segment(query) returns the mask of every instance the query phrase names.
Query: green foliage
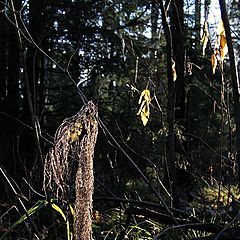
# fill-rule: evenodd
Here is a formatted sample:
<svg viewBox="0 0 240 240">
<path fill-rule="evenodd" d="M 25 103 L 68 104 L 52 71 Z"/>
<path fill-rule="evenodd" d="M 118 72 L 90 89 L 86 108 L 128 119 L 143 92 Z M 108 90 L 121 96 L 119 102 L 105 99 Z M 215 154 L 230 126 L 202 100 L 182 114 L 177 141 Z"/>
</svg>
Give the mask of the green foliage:
<svg viewBox="0 0 240 240">
<path fill-rule="evenodd" d="M 9 233 L 11 231 L 19 225 L 26 221 L 30 217 L 38 212 L 48 204 L 49 203 L 45 200 L 39 200 L 35 205 L 28 210 L 27 211 L 27 212 L 20 217 L 16 222 L 11 225 L 7 232 L 2 235 L 0 239 L 5 239 L 5 238 Z"/>
<path fill-rule="evenodd" d="M 94 226 L 93 228 L 95 235 L 97 239 L 112 240 L 119 239 L 120 236 L 125 239 L 130 239 L 134 240 L 141 239 L 152 239 L 153 235 L 157 234 L 163 226 L 151 220 L 146 220 L 142 217 L 134 217 L 127 229 L 126 230 L 124 226 L 127 218 L 124 214 L 124 209 L 114 208 L 110 209 L 101 215 L 101 218 L 97 221 L 94 222 Z"/>
<path fill-rule="evenodd" d="M 66 232 L 67 240 L 72 240 L 73 237 L 72 228 L 73 230 L 72 221 L 69 221 L 69 218 L 73 218 L 74 217 L 74 213 L 73 208 L 71 204 L 68 204 L 69 210 L 69 212 L 67 212 L 61 208 L 56 204 L 54 199 L 49 200 L 51 201 L 43 200 L 39 200 L 34 206 L 27 210 L 27 212 L 21 216 L 18 220 L 11 225 L 6 232 L 2 235 L 0 239 L 8 239 L 8 235 L 13 231 L 15 231 L 18 226 L 24 223 L 28 224 L 28 223 L 31 217 L 31 221 L 30 224 L 35 224 L 33 220 L 32 219 L 37 217 L 37 215 L 46 214 L 45 209 L 46 211 L 46 207 L 50 205 L 52 209 L 53 209 L 60 214 L 64 221 L 66 225 Z M 68 216 L 70 211 L 71 215 L 72 213 L 72 216 Z M 56 222 L 57 220 L 57 216 L 55 220 Z M 52 214 L 51 212 L 50 210 L 50 214 Z"/>
</svg>

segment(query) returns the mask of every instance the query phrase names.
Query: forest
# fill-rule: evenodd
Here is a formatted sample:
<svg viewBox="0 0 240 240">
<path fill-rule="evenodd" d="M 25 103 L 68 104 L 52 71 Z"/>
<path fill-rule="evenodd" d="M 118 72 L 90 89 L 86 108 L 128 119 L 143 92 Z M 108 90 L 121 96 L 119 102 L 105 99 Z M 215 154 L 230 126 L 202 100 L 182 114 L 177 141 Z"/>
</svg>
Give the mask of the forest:
<svg viewBox="0 0 240 240">
<path fill-rule="evenodd" d="M 240 239 L 240 85 L 238 76 L 240 71 L 240 0 L 234 0 L 92 0 L 0 0 L 0 240 L 14 239 L 120 240 L 129 239 L 230 240 Z"/>
</svg>

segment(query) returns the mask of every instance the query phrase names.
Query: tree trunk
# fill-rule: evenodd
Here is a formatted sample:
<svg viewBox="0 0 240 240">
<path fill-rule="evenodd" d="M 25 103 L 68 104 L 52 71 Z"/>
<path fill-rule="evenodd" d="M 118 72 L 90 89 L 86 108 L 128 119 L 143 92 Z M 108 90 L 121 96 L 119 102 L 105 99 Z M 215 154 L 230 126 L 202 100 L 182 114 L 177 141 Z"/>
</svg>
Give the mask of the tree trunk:
<svg viewBox="0 0 240 240">
<path fill-rule="evenodd" d="M 175 62 L 175 66 L 177 77 L 175 84 L 176 90 L 176 107 L 175 105 L 176 113 L 176 121 L 182 125 L 186 124 L 185 123 L 185 100 L 186 96 L 184 76 L 184 60 L 185 56 L 184 41 L 184 29 L 183 6 L 183 0 L 179 0 L 177 1 L 173 1 L 171 5 L 170 14 L 170 25 L 172 37 L 173 59 Z"/>
<path fill-rule="evenodd" d="M 22 119 L 24 119 L 24 122 L 30 125 L 37 131 L 36 127 L 36 120 L 39 114 L 39 100 L 43 100 L 39 98 L 39 85 L 43 86 L 42 83 L 43 79 L 40 79 L 45 75 L 41 74 L 40 68 L 41 64 L 41 56 L 39 51 L 31 43 L 27 47 L 27 53 L 23 52 L 24 64 L 25 65 L 24 70 L 25 74 L 24 79 L 24 87 L 25 87 L 23 108 L 22 115 Z M 39 144 L 37 137 L 37 134 L 33 131 L 26 128 L 21 136 L 21 149 L 22 153 L 25 157 L 25 169 L 27 170 L 26 174 L 42 166 L 40 164 L 35 164 L 39 159 L 40 155 Z M 43 14 L 43 7 L 44 1 L 38 0 L 29 0 L 29 32 L 31 36 L 37 45 L 41 46 L 42 39 L 41 38 L 43 23 L 42 12 Z M 34 174 L 34 176 L 39 176 L 38 174 Z"/>
<path fill-rule="evenodd" d="M 239 187 L 240 189 L 240 97 L 239 86 L 239 82 L 236 65 L 231 34 L 228 17 L 227 13 L 226 4 L 225 0 L 219 0 L 220 7 L 221 11 L 221 15 L 223 23 L 225 30 L 230 62 L 230 69 L 231 79 L 233 88 L 233 92 L 234 108 L 235 114 L 236 134 L 236 153 L 237 151 L 236 157 L 236 161 L 238 165 Z"/>
<path fill-rule="evenodd" d="M 3 102 L 6 96 L 6 33 L 7 33 L 6 29 L 6 25 L 4 13 L 3 15 L 2 12 L 4 9 L 4 5 L 2 4 L 0 4 L 0 13 L 1 11 L 0 18 L 0 47 L 0 70 L 1 74 L 0 83 L 0 107 L 4 106 Z"/>
<path fill-rule="evenodd" d="M 176 158 L 175 151 L 175 136 L 174 132 L 175 114 L 175 86 L 173 78 L 172 65 L 172 37 L 170 28 L 167 21 L 167 15 L 165 7 L 163 5 L 163 1 L 159 0 L 158 1 L 162 17 L 162 22 L 166 40 L 166 48 L 167 64 L 167 68 L 168 90 L 168 99 L 167 108 L 168 108 L 167 112 L 168 130 L 168 137 L 167 141 L 168 149 L 168 159 L 167 168 L 171 171 L 166 171 L 170 173 L 169 174 L 170 191 L 171 191 L 173 199 L 173 206 L 177 204 L 177 198 L 175 186 L 175 162 Z"/>
<path fill-rule="evenodd" d="M 0 103 L 1 120 L 0 131 L 0 136 L 1 142 L 0 146 L 1 164 L 6 168 L 7 172 L 11 175 L 19 176 L 19 171 L 20 163 L 19 159 L 14 158 L 14 143 L 16 139 L 18 125 L 16 120 L 13 118 L 18 118 L 19 106 L 19 68 L 20 56 L 19 47 L 16 29 L 12 24 L 8 23 L 3 13 L 0 13 L 0 42 L 1 46 L 0 55 L 0 72 L 1 70 L 0 89 L 1 94 Z M 20 9 L 21 1 L 15 1 L 15 10 Z M 1 7 L 3 6 L 1 3 Z"/>
<path fill-rule="evenodd" d="M 200 50 L 200 38 L 201 22 L 201 0 L 195 0 L 195 35 L 196 33 L 195 38 L 195 46 L 196 46 L 195 50 L 199 52 Z"/>
<path fill-rule="evenodd" d="M 151 48 L 152 48 L 151 51 L 152 57 L 154 60 L 157 56 L 156 57 L 156 53 L 158 46 L 158 34 L 157 29 L 158 19 L 159 11 L 157 6 L 156 1 L 152 0 L 151 17 Z"/>
</svg>

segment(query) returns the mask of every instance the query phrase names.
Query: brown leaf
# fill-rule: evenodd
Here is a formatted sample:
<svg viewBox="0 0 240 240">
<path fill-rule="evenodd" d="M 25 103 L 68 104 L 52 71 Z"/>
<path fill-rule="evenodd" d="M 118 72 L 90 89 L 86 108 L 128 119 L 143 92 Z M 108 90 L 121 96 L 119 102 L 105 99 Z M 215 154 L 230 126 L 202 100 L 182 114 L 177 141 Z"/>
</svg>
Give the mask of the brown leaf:
<svg viewBox="0 0 240 240">
<path fill-rule="evenodd" d="M 217 64 L 217 59 L 214 53 L 213 53 L 211 57 L 212 71 L 212 72 L 214 75 L 216 70 Z"/>
</svg>

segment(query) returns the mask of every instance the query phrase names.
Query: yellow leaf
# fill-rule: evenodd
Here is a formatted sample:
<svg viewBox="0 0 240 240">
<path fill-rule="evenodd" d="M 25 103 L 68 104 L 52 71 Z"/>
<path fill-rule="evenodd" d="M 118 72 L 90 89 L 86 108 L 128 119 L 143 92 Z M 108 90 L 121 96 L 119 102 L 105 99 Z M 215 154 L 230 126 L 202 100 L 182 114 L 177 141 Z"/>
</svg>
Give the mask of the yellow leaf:
<svg viewBox="0 0 240 240">
<path fill-rule="evenodd" d="M 140 96 L 138 103 L 141 104 L 142 100 L 143 99 L 147 101 L 150 101 L 150 91 L 148 89 L 144 89 L 146 90 L 143 90 Z"/>
<path fill-rule="evenodd" d="M 226 36 L 224 27 L 223 22 L 222 20 L 221 20 L 218 25 L 217 31 L 218 39 L 218 46 L 219 50 L 220 60 L 223 61 L 228 51 Z"/>
<path fill-rule="evenodd" d="M 143 109 L 142 108 L 141 119 L 142 121 L 144 126 L 146 126 L 147 122 L 148 122 L 150 115 L 149 105 L 145 105 Z"/>
<path fill-rule="evenodd" d="M 176 81 L 177 77 L 177 75 L 175 67 L 175 62 L 176 61 L 172 60 L 172 71 L 173 77 L 173 81 Z"/>
<path fill-rule="evenodd" d="M 224 49 L 227 44 L 227 42 L 226 38 L 224 34 L 220 35 L 220 48 Z"/>
<path fill-rule="evenodd" d="M 214 53 L 213 53 L 211 57 L 212 71 L 214 75 L 216 70 L 217 64 L 217 59 Z"/>
<path fill-rule="evenodd" d="M 227 42 L 225 35 L 226 34 L 222 34 L 221 36 L 220 34 L 220 50 L 221 60 L 223 60 L 228 51 Z"/>
<path fill-rule="evenodd" d="M 70 224 L 68 220 L 66 221 L 67 229 L 67 240 L 72 240 L 73 239 L 73 235 L 70 229 Z"/>
<path fill-rule="evenodd" d="M 203 44 L 203 56 L 205 55 L 205 51 L 208 41 L 209 36 L 208 25 L 207 21 L 206 20 L 204 23 L 203 35 L 201 41 Z"/>
<path fill-rule="evenodd" d="M 217 28 L 217 35 L 219 35 L 219 36 L 224 34 L 225 36 L 225 31 L 224 27 L 223 22 L 221 19 L 220 21 Z"/>
<path fill-rule="evenodd" d="M 148 118 L 144 115 L 141 115 L 141 119 L 144 126 L 146 126 L 147 122 L 148 122 Z"/>
<path fill-rule="evenodd" d="M 140 115 L 144 126 L 146 126 L 147 123 L 149 119 L 150 114 L 150 110 L 149 106 L 151 99 L 150 95 L 150 91 L 148 89 L 144 89 L 146 90 L 143 90 L 141 94 L 138 102 L 140 105 L 139 111 L 138 111 L 137 115 Z"/>
<path fill-rule="evenodd" d="M 64 220 L 65 222 L 67 219 L 67 218 L 63 211 L 61 210 L 62 209 L 55 204 L 53 202 L 51 205 L 53 209 L 54 209 L 58 212 L 60 213 Z"/>
<path fill-rule="evenodd" d="M 76 122 L 75 125 L 76 128 L 75 129 L 77 135 L 80 136 L 82 132 L 83 127 L 81 123 L 80 122 Z"/>
<path fill-rule="evenodd" d="M 75 216 L 74 208 L 71 203 L 70 205 L 69 203 L 69 207 L 72 215 Z"/>
<path fill-rule="evenodd" d="M 78 136 L 77 132 L 75 131 L 73 131 L 70 135 L 70 137 L 73 143 L 74 142 L 77 140 Z"/>
<path fill-rule="evenodd" d="M 74 124 L 76 128 L 82 129 L 82 124 L 79 122 L 77 122 Z"/>
</svg>

